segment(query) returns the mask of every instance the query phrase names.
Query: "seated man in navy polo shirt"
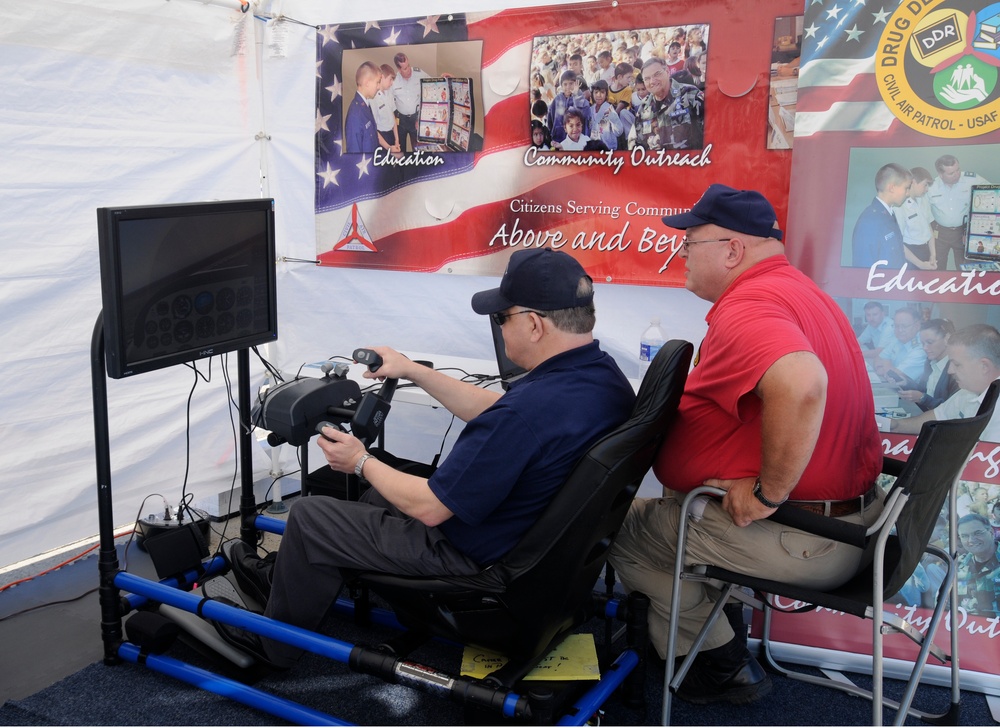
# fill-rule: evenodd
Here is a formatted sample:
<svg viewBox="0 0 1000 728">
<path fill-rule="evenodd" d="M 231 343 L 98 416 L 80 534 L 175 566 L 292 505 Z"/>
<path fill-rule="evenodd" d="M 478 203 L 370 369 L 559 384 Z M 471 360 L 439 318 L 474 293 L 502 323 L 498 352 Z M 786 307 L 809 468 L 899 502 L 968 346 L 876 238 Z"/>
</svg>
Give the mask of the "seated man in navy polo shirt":
<svg viewBox="0 0 1000 728">
<path fill-rule="evenodd" d="M 410 379 L 467 424 L 447 458 L 428 479 L 400 471 L 368 454 L 357 437 L 326 427 L 319 443 L 332 470 L 358 474 L 372 486 L 357 503 L 324 497 L 304 497 L 292 506 L 276 560 L 260 559 L 254 549 L 240 540 L 226 543 L 225 554 L 242 589 L 265 604 L 265 616 L 315 631 L 343 587 L 342 568 L 415 575 L 471 575 L 505 556 L 543 511 L 579 459 L 596 440 L 628 419 L 635 400 L 632 388 L 612 358 L 601 350 L 591 334 L 595 321 L 592 280 L 573 257 L 549 248 L 515 251 L 498 288 L 476 293 L 471 307 L 501 325 L 508 358 L 529 371 L 504 393 L 486 390 L 425 367 L 386 347 L 373 347 L 384 359 L 377 373 L 366 372 L 364 377 Z M 275 667 L 290 666 L 301 650 L 219 622 L 215 626 L 226 641 Z"/>
</svg>

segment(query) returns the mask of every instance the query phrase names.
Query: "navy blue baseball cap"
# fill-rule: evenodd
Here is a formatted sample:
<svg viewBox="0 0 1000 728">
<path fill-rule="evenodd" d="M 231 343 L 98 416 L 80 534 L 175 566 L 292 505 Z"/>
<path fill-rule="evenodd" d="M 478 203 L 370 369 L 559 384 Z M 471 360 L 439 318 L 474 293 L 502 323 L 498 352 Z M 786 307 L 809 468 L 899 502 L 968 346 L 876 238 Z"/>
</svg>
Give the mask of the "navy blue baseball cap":
<svg viewBox="0 0 1000 728">
<path fill-rule="evenodd" d="M 701 225 L 712 224 L 731 230 L 759 237 L 772 237 L 782 241 L 782 232 L 777 226 L 776 214 L 772 206 L 761 193 L 751 190 L 739 190 L 717 183 L 711 185 L 688 212 L 661 218 L 663 223 L 669 227 L 682 230 Z"/>
<path fill-rule="evenodd" d="M 541 311 L 559 310 L 589 305 L 593 299 L 592 291 L 584 296 L 577 296 L 577 290 L 580 279 L 588 276 L 578 261 L 567 253 L 546 248 L 519 250 L 512 254 L 498 288 L 478 292 L 472 296 L 472 308 L 476 313 L 484 315 L 499 312 L 516 305 Z"/>
</svg>

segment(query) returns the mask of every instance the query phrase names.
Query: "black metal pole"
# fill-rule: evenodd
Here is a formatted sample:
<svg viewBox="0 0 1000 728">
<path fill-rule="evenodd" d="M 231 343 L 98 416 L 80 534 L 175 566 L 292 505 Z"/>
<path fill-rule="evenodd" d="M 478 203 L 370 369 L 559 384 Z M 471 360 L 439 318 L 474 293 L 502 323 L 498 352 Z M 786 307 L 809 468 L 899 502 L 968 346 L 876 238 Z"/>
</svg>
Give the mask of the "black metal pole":
<svg viewBox="0 0 1000 728">
<path fill-rule="evenodd" d="M 103 317 L 103 312 L 97 318 L 92 338 L 91 355 L 92 391 L 94 420 L 99 532 L 99 600 L 101 611 L 101 624 L 105 664 L 111 665 L 119 663 L 118 649 L 122 641 L 122 630 L 119 591 L 113 583 L 119 567 L 114 541 L 114 530 L 107 395 Z"/>
<path fill-rule="evenodd" d="M 237 378 L 239 419 L 239 449 L 241 484 L 240 515 L 240 533 L 242 540 L 251 545 L 256 545 L 257 533 L 254 523 L 256 516 L 256 498 L 254 492 L 251 410 L 249 354 L 249 349 L 238 349 L 237 354 L 237 364 L 238 374 Z"/>
</svg>

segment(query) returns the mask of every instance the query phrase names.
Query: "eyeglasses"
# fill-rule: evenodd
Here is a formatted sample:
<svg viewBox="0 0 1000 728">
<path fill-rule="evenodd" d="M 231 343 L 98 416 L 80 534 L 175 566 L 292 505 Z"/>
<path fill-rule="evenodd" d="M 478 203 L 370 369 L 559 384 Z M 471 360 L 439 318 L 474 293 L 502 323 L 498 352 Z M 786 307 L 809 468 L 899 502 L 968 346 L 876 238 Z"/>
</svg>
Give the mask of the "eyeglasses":
<svg viewBox="0 0 1000 728">
<path fill-rule="evenodd" d="M 969 533 L 959 534 L 960 538 L 965 540 L 973 538 L 982 538 L 990 534 L 990 531 L 983 529 L 978 529 L 980 530 L 973 531 Z"/>
<path fill-rule="evenodd" d="M 695 244 L 719 242 L 729 242 L 733 239 L 720 239 L 698 240 L 689 240 L 685 235 L 680 242 L 686 253 L 690 246 Z"/>
<path fill-rule="evenodd" d="M 538 311 L 530 310 L 525 310 L 512 313 L 497 312 L 490 314 L 490 318 L 498 327 L 502 327 L 508 318 L 512 316 L 521 314 L 534 313 L 542 318 L 547 318 L 546 314 Z"/>
</svg>

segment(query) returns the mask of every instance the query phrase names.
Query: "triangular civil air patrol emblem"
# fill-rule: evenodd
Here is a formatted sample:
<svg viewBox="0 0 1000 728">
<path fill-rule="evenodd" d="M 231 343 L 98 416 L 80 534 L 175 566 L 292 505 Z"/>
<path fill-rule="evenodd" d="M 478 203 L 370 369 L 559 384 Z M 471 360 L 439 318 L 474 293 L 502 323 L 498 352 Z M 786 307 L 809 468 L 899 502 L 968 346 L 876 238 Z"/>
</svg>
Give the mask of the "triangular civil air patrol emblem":
<svg viewBox="0 0 1000 728">
<path fill-rule="evenodd" d="M 345 223 L 340 240 L 333 246 L 332 251 L 342 250 L 347 251 L 378 252 L 359 214 L 357 204 L 353 204 L 351 214 Z"/>
</svg>

